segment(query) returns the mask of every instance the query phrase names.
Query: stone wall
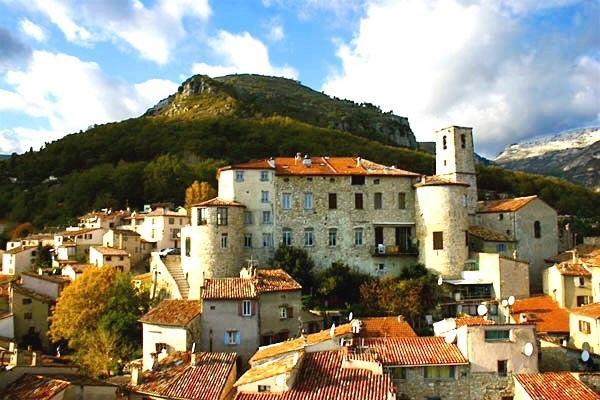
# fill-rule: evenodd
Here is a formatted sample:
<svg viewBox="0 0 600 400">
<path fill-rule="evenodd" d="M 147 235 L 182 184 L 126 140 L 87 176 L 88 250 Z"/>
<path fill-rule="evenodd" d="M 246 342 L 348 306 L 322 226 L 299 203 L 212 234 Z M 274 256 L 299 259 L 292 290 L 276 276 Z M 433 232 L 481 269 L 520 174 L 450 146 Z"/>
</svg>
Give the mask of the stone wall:
<svg viewBox="0 0 600 400">
<path fill-rule="evenodd" d="M 287 331 L 290 337 L 299 337 L 301 327 L 298 318 L 300 315 L 302 305 L 301 298 L 301 290 L 294 291 L 274 292 L 261 294 L 259 300 L 260 335 L 276 335 L 283 331 Z M 280 309 L 281 305 L 292 309 L 292 315 L 285 319 L 280 318 Z"/>
</svg>

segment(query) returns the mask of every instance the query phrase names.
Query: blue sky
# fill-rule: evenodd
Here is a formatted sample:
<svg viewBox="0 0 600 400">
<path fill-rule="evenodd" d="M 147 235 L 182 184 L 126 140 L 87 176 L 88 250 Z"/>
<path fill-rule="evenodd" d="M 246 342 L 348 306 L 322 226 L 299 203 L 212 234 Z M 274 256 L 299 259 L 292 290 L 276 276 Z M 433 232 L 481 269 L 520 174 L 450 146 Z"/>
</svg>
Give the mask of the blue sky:
<svg viewBox="0 0 600 400">
<path fill-rule="evenodd" d="M 256 73 L 292 77 L 313 88 L 340 97 L 371 102 L 408 118 L 418 140 L 430 140 L 434 130 L 452 124 L 474 127 L 477 151 L 491 158 L 507 144 L 535 136 L 600 123 L 600 2 L 596 0 L 257 0 L 117 0 L 95 1 L 46 0 L 0 0 L 0 153 L 21 152 L 95 124 L 141 115 L 146 109 L 175 90 L 180 82 L 196 72 L 216 76 L 231 73 Z"/>
</svg>

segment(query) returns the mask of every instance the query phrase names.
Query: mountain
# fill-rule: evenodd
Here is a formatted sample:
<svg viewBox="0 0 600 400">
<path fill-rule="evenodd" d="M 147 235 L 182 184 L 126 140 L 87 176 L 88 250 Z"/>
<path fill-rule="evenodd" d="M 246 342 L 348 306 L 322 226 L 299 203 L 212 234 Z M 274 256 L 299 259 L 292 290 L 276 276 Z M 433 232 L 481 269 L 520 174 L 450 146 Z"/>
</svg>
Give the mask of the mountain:
<svg viewBox="0 0 600 400">
<path fill-rule="evenodd" d="M 93 127 L 84 132 L 73 133 L 49 144 L 39 151 L 25 153 L 0 162 L 0 219 L 17 222 L 31 222 L 37 227 L 63 225 L 91 209 L 131 207 L 138 208 L 147 203 L 167 201 L 182 204 L 185 188 L 195 180 L 204 180 L 216 186 L 216 169 L 223 165 L 260 158 L 300 153 L 331 156 L 356 155 L 381 163 L 425 174 L 434 174 L 434 159 L 432 155 L 414 148 L 416 144 L 407 119 L 380 111 L 376 106 L 332 98 L 310 89 L 293 80 L 252 75 L 233 75 L 214 79 L 198 75 L 185 81 L 176 93 L 161 101 L 140 117 Z M 563 213 L 586 216 L 598 215 L 599 196 L 580 186 L 556 179 L 479 164 L 479 187 L 484 191 L 497 191 L 517 196 L 539 193 L 541 197 Z"/>
<path fill-rule="evenodd" d="M 555 176 L 595 189 L 600 191 L 600 126 L 580 129 L 571 130 L 509 145 L 495 160 L 497 164 L 505 168 L 513 169 Z"/>
</svg>

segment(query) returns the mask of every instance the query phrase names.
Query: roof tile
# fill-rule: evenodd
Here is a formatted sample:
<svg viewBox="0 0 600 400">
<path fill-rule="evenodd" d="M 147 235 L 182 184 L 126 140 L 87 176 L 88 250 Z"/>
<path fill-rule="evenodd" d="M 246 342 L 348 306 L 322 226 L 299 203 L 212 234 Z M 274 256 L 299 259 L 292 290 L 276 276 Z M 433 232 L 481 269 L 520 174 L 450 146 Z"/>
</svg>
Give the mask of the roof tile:
<svg viewBox="0 0 600 400">
<path fill-rule="evenodd" d="M 566 372 L 561 373 L 551 372 L 546 373 L 530 374 L 514 374 L 515 381 L 519 383 L 531 398 L 537 400 L 593 400 L 600 399 L 600 395 L 597 394 L 571 374 Z"/>
<path fill-rule="evenodd" d="M 373 352 L 377 354 L 380 361 L 385 365 L 419 366 L 434 365 L 459 365 L 468 364 L 468 361 L 455 344 L 448 344 L 443 337 L 388 337 L 386 338 L 366 338 L 361 344 L 367 347 L 369 352 Z"/>
<path fill-rule="evenodd" d="M 408 322 L 403 319 L 402 316 L 392 316 L 388 317 L 360 318 L 361 323 L 360 336 L 363 337 L 413 337 L 417 336 L 416 334 Z"/>
<path fill-rule="evenodd" d="M 535 323 L 537 333 L 569 333 L 569 311 L 560 307 L 550 296 L 543 296 L 537 296 L 526 298 L 516 300 L 515 304 L 511 307 L 511 315 L 514 321 L 518 321 L 521 313 L 531 314 L 535 315 L 534 319 L 527 321 Z"/>
<path fill-rule="evenodd" d="M 593 303 L 591 304 L 583 305 L 583 306 L 572 309 L 571 310 L 572 313 L 596 319 L 600 319 L 600 303 Z"/>
<path fill-rule="evenodd" d="M 191 322 L 196 317 L 201 314 L 202 309 L 202 305 L 201 301 L 195 300 L 164 300 L 153 308 L 140 319 L 140 322 L 145 323 L 158 325 L 181 326 L 185 326 Z"/>
<path fill-rule="evenodd" d="M 479 201 L 477 213 L 485 213 L 508 212 L 513 212 L 518 210 L 537 198 L 537 195 L 522 197 L 506 199 L 486 201 Z"/>
</svg>

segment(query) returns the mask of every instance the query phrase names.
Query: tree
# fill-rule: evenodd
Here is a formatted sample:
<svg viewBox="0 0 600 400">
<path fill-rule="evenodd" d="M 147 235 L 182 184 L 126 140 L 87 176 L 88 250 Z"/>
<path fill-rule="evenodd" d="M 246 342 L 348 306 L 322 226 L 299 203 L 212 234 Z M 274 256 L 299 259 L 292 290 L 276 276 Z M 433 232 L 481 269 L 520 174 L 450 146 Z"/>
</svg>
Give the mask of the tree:
<svg viewBox="0 0 600 400">
<path fill-rule="evenodd" d="M 73 357 L 86 375 L 94 377 L 107 376 L 118 367 L 118 359 L 117 338 L 109 332 L 101 328 L 94 331 L 86 332 L 80 339 L 81 345 L 76 351 Z"/>
<path fill-rule="evenodd" d="M 10 235 L 10 239 L 13 240 L 21 238 L 26 236 L 30 234 L 33 230 L 33 226 L 30 222 L 26 222 L 18 225 L 13 229 Z"/>
<path fill-rule="evenodd" d="M 348 266 L 347 264 L 339 263 L 333 263 L 331 267 L 318 274 L 316 278 L 318 283 L 317 298 L 325 305 L 331 307 L 342 307 L 357 304 L 360 300 L 360 287 L 364 284 L 372 279 L 370 276 Z"/>
<path fill-rule="evenodd" d="M 191 209 L 192 205 L 197 204 L 202 202 L 213 198 L 217 196 L 217 192 L 209 183 L 205 182 L 200 182 L 196 180 L 186 189 L 185 194 L 185 208 L 189 210 Z"/>
<path fill-rule="evenodd" d="M 48 268 L 52 266 L 52 259 L 51 252 L 52 246 L 42 246 L 40 242 L 37 248 L 37 251 L 35 261 L 35 267 Z"/>
<path fill-rule="evenodd" d="M 303 289 L 303 293 L 311 293 L 314 285 L 314 279 L 313 270 L 315 266 L 314 262 L 308 253 L 304 249 L 288 246 L 279 246 L 274 255 L 271 264 L 274 268 L 282 268 L 292 276 L 295 280 L 299 282 Z"/>
<path fill-rule="evenodd" d="M 181 192 L 191 180 L 191 172 L 188 166 L 176 156 L 168 154 L 158 157 L 146 165 L 144 169 L 144 191 L 148 201 L 162 201 L 175 203 L 180 201 Z"/>
</svg>

